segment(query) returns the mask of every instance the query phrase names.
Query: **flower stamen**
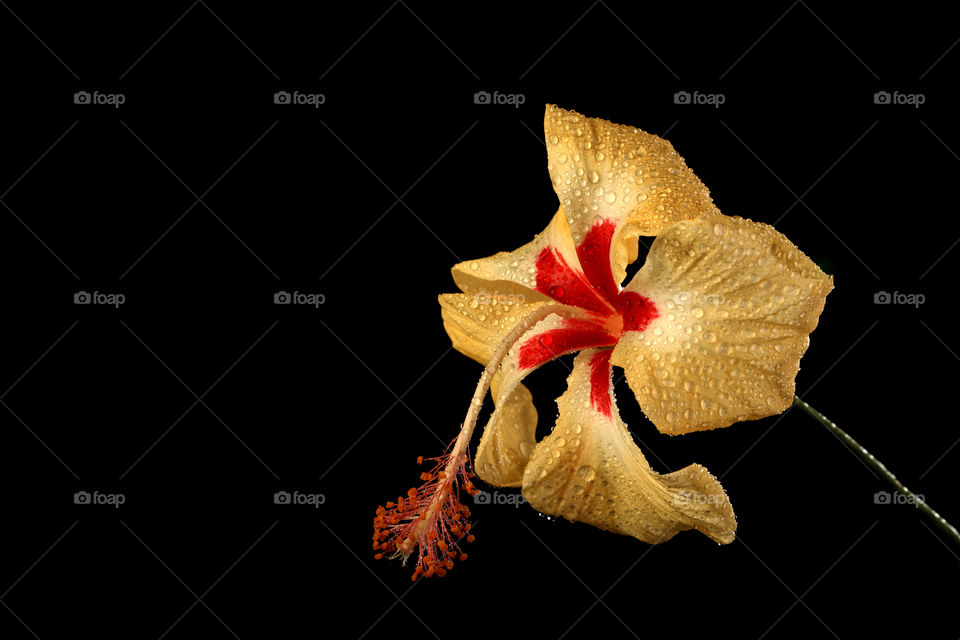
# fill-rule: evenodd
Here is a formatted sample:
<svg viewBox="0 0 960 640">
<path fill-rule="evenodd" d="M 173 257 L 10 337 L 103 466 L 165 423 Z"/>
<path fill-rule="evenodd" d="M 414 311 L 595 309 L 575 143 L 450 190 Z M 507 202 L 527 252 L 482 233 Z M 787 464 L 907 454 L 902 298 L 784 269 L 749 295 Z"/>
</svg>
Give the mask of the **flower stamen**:
<svg viewBox="0 0 960 640">
<path fill-rule="evenodd" d="M 469 485 L 466 468 L 467 456 L 462 454 L 455 457 L 452 451 L 442 457 L 425 459 L 433 464 L 432 470 L 421 474 L 422 486 L 409 489 L 406 500 L 402 497 L 379 508 L 374 519 L 374 540 L 375 558 L 402 558 L 404 563 L 417 552 L 415 577 L 443 576 L 453 563 L 448 559 L 448 551 L 458 554 L 460 549 L 456 532 L 468 527 L 469 509 L 459 502 L 456 489 L 461 485 Z M 466 489 L 471 495 L 477 490 Z"/>
<path fill-rule="evenodd" d="M 454 558 L 466 559 L 467 554 L 461 552 L 459 541 L 466 535 L 466 542 L 473 543 L 476 537 L 469 533 L 471 525 L 468 521 L 471 510 L 460 502 L 457 489 L 462 486 L 471 497 L 479 492 L 470 480 L 476 476 L 467 470 L 469 458 L 468 447 L 485 396 L 493 376 L 509 351 L 526 331 L 556 310 L 546 306 L 538 309 L 519 322 L 504 338 L 492 356 L 479 380 L 459 434 L 442 457 L 430 458 L 418 457 L 417 464 L 433 462 L 433 467 L 419 475 L 423 484 L 418 488 L 409 488 L 407 495 L 377 508 L 374 523 L 373 546 L 376 558 L 402 558 L 404 564 L 416 551 L 418 560 L 412 578 L 442 576 L 452 567 Z"/>
</svg>

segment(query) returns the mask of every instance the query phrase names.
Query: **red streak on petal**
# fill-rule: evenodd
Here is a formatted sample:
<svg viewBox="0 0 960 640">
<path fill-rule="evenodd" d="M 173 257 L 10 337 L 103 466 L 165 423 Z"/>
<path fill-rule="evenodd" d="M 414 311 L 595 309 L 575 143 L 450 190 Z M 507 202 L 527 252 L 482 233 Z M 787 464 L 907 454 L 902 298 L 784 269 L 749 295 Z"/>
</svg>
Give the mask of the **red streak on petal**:
<svg viewBox="0 0 960 640">
<path fill-rule="evenodd" d="M 518 365 L 521 370 L 531 369 L 566 353 L 581 349 L 614 345 L 617 341 L 617 337 L 612 335 L 601 326 L 588 320 L 574 319 L 565 319 L 560 328 L 548 330 L 533 336 L 519 346 Z"/>
<path fill-rule="evenodd" d="M 551 247 L 545 247 L 538 255 L 536 261 L 536 290 L 562 303 L 586 309 L 593 312 L 608 315 L 612 313 L 613 309 L 591 285 L 587 279 L 568 265 L 564 258 Z"/>
<path fill-rule="evenodd" d="M 596 353 L 588 363 L 591 369 L 590 380 L 591 388 L 590 397 L 591 403 L 596 411 L 608 417 L 612 417 L 612 411 L 610 391 L 610 358 L 613 350 L 608 349 Z"/>
<path fill-rule="evenodd" d="M 611 268 L 610 261 L 611 243 L 617 225 L 612 220 L 596 221 L 577 249 L 577 254 L 585 275 L 595 289 L 601 292 L 609 302 L 614 303 L 619 293 L 618 283 L 614 279 Z"/>
<path fill-rule="evenodd" d="M 641 331 L 646 328 L 653 319 L 660 316 L 656 306 L 650 299 L 634 292 L 621 291 L 616 301 L 616 307 L 623 321 L 622 331 Z"/>
</svg>

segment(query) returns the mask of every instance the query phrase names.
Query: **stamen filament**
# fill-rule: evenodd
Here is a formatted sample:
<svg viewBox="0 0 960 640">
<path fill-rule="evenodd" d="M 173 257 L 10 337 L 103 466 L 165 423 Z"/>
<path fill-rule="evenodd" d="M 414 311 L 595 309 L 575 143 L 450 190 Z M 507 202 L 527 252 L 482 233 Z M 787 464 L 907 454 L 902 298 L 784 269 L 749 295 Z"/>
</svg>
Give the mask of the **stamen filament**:
<svg viewBox="0 0 960 640">
<path fill-rule="evenodd" d="M 510 349 L 529 329 L 552 313 L 558 310 L 552 305 L 546 305 L 535 310 L 520 321 L 504 338 L 493 354 L 478 382 L 459 435 L 456 440 L 452 454 L 453 458 L 465 455 L 468 446 L 478 418 L 482 403 L 494 375 Z"/>
</svg>

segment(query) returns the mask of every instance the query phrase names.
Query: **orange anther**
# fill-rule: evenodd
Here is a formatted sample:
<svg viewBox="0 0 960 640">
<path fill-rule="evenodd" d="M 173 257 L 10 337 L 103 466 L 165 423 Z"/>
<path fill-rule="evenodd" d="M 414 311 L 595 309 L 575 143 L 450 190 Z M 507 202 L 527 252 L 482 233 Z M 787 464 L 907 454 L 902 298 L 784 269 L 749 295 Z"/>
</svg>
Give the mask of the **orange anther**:
<svg viewBox="0 0 960 640">
<path fill-rule="evenodd" d="M 444 540 L 440 540 L 437 544 L 438 548 L 442 551 L 446 551 L 447 549 L 447 545 Z M 435 533 L 433 532 L 431 531 L 431 533 Z"/>
<path fill-rule="evenodd" d="M 423 456 L 418 456 L 417 460 L 417 464 L 420 465 L 422 464 L 424 459 Z"/>
<path fill-rule="evenodd" d="M 461 562 L 466 560 L 468 558 L 468 554 L 466 553 L 461 553 L 459 559 Z"/>
<path fill-rule="evenodd" d="M 475 541 L 475 536 L 471 534 L 467 536 L 467 542 L 470 543 L 476 542 Z"/>
</svg>

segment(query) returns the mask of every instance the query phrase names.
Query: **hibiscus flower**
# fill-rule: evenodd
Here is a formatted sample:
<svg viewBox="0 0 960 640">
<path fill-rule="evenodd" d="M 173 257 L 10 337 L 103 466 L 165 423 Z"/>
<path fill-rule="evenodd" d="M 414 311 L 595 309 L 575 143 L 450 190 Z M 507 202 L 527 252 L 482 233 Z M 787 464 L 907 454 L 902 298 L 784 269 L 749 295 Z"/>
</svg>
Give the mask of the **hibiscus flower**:
<svg viewBox="0 0 960 640">
<path fill-rule="evenodd" d="M 705 187 L 666 140 L 639 130 L 547 105 L 545 120 L 548 167 L 561 206 L 545 230 L 519 249 L 455 265 L 451 272 L 462 293 L 439 296 L 444 326 L 456 350 L 486 365 L 457 439 L 421 478 L 425 484 L 377 511 L 373 544 L 378 556 L 418 556 L 414 577 L 443 575 L 456 557 L 466 559 L 460 545 L 469 535 L 469 509 L 458 501 L 458 487 L 474 494 L 473 474 L 493 486 L 518 487 L 534 509 L 656 544 L 684 530 L 696 529 L 721 544 L 733 541 L 737 522 L 720 482 L 698 463 L 665 475 L 653 471 L 618 414 L 613 385 L 613 366 L 620 367 L 643 412 L 662 433 L 674 435 L 721 427 L 782 412 L 792 404 L 799 364 L 833 281 L 785 237 L 770 226 L 720 214 Z M 558 399 L 559 415 L 550 435 L 536 442 L 537 413 L 523 379 L 546 362 L 577 351 L 566 392 Z M 496 406 L 486 425 L 470 472 L 468 445 L 488 387 Z M 656 236 L 642 267 L 623 288 L 627 265 L 638 257 L 638 236 Z"/>
</svg>

